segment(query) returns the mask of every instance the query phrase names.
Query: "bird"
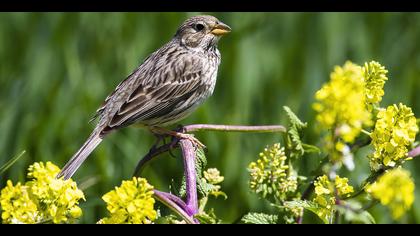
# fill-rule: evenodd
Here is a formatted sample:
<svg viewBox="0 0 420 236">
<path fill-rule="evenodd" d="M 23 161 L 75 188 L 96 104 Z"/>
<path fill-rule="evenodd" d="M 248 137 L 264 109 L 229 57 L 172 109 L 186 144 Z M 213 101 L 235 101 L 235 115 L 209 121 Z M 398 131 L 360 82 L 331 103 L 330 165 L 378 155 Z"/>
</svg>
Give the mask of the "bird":
<svg viewBox="0 0 420 236">
<path fill-rule="evenodd" d="M 145 58 L 141 64 L 118 85 L 97 110 L 93 119 L 98 119 L 95 127 L 85 142 L 63 167 L 57 176 L 66 180 L 72 177 L 81 165 L 108 134 L 127 126 L 134 125 L 148 128 L 153 133 L 159 135 L 165 134 L 181 138 L 187 138 L 196 143 L 201 144 L 193 135 L 164 129 L 168 126 L 174 124 L 190 115 L 199 106 L 212 95 L 216 84 L 218 69 L 221 62 L 221 55 L 217 47 L 220 38 L 231 32 L 231 27 L 210 15 L 198 15 L 186 19 L 179 27 L 171 40 Z"/>
</svg>

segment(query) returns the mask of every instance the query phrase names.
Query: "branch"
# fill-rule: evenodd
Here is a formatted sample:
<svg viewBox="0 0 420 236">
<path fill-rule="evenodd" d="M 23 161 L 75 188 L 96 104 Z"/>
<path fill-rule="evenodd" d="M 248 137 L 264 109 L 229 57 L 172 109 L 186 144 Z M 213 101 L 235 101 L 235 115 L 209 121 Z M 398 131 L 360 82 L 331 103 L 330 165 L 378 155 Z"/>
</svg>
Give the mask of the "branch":
<svg viewBox="0 0 420 236">
<path fill-rule="evenodd" d="M 269 132 L 285 132 L 287 131 L 285 127 L 280 125 L 253 126 L 224 125 L 205 124 L 195 124 L 191 125 L 187 125 L 181 128 L 181 132 L 184 133 L 203 131 L 240 132 L 268 133 Z M 144 165 L 155 157 L 161 154 L 169 151 L 179 143 L 179 139 L 174 138 L 171 143 L 163 145 L 159 147 L 152 147 L 146 155 L 140 160 L 135 169 L 133 176 L 138 177 L 143 169 Z"/>
<path fill-rule="evenodd" d="M 149 151 L 138 163 L 133 174 L 133 176 L 139 177 L 140 174 L 144 167 L 144 165 L 155 157 L 161 154 L 169 151 L 177 144 L 179 140 L 178 139 L 174 139 L 171 143 L 165 144 L 161 146 L 156 148 L 155 146 L 150 149 Z"/>
<path fill-rule="evenodd" d="M 191 125 L 187 125 L 183 127 L 183 129 L 186 133 L 200 131 L 215 131 L 236 132 L 253 132 L 257 133 L 276 132 L 286 132 L 286 128 L 284 126 L 278 125 L 255 126 L 248 126 L 230 125 L 226 125 L 206 124 L 195 124 Z"/>
<path fill-rule="evenodd" d="M 417 147 L 411 150 L 408 154 L 409 157 L 415 157 L 420 155 L 420 146 L 417 146 Z"/>
<path fill-rule="evenodd" d="M 183 206 L 183 204 L 185 204 L 182 200 L 175 196 L 171 194 L 163 192 L 157 191 L 159 190 L 154 190 L 154 197 L 159 201 L 175 212 L 188 223 L 191 224 L 196 224 L 195 220 L 190 217 L 181 206 Z"/>
<path fill-rule="evenodd" d="M 140 160 L 135 169 L 133 176 L 139 176 L 145 164 L 157 156 L 161 154 L 169 151 L 178 144 L 181 149 L 184 162 L 184 173 L 186 181 L 186 202 L 172 194 L 154 190 L 154 197 L 179 215 L 188 223 L 196 224 L 200 222 L 192 217 L 199 212 L 198 205 L 197 187 L 195 157 L 195 148 L 193 145 L 192 141 L 186 138 L 172 137 L 171 143 L 162 145 L 158 147 L 153 146 L 145 156 Z M 180 130 L 176 130 L 175 132 L 188 133 L 198 131 L 215 131 L 238 132 L 255 132 L 259 133 L 274 132 L 286 132 L 286 128 L 280 125 L 258 126 L 238 126 L 224 125 L 202 124 L 183 126 Z M 163 138 L 172 136 L 170 134 L 166 134 Z"/>
</svg>

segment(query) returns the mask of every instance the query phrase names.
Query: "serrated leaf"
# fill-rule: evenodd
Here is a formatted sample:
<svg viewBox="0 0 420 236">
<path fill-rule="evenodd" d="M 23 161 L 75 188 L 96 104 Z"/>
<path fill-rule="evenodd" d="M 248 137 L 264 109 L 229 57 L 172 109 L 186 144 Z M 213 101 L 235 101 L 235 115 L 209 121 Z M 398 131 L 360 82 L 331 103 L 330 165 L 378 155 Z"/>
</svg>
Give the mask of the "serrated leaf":
<svg viewBox="0 0 420 236">
<path fill-rule="evenodd" d="M 292 126 L 294 126 L 299 130 L 307 127 L 307 123 L 302 122 L 289 107 L 285 106 L 283 106 L 283 108 L 285 111 L 287 115 Z"/>
<path fill-rule="evenodd" d="M 202 196 L 206 196 L 211 189 L 213 189 L 212 186 L 208 186 L 209 184 L 203 181 L 202 178 L 202 173 L 205 168 L 207 164 L 207 160 L 203 149 L 200 148 L 196 150 L 195 155 L 196 155 L 195 162 L 196 175 L 197 183 L 197 192 Z M 181 184 L 179 191 L 181 197 L 185 197 L 186 193 L 186 187 L 185 176 L 183 176 Z"/>
<path fill-rule="evenodd" d="M 278 216 L 276 215 L 271 215 L 263 213 L 247 213 L 241 220 L 241 221 L 247 224 L 277 224 L 278 222 Z"/>
<path fill-rule="evenodd" d="M 289 127 L 287 131 L 288 136 L 291 141 L 291 145 L 292 153 L 293 155 L 298 157 L 303 155 L 305 151 L 303 145 L 303 143 L 300 136 L 300 132 L 302 129 L 307 127 L 307 123 L 303 123 L 292 111 L 289 107 L 285 106 L 283 108 L 285 111 L 290 123 Z"/>
</svg>

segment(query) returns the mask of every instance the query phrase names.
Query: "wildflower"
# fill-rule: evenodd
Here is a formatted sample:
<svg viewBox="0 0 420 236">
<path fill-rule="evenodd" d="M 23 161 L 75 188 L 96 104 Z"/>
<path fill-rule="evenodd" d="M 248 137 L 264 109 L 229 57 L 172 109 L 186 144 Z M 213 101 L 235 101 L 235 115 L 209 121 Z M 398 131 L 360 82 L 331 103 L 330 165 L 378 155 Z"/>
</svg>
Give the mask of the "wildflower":
<svg viewBox="0 0 420 236">
<path fill-rule="evenodd" d="M 214 197 L 223 196 L 226 200 L 227 198 L 227 194 L 220 190 L 221 188 L 220 183 L 223 182 L 224 178 L 225 177 L 221 176 L 219 170 L 215 168 L 210 168 L 203 172 L 204 176 L 205 177 L 201 180 L 205 183 L 209 183 L 209 190 L 208 194 L 211 195 L 216 196 Z"/>
<path fill-rule="evenodd" d="M 77 188 L 77 184 L 70 179 L 66 180 L 55 178 L 60 169 L 49 161 L 46 164 L 42 163 L 35 163 L 29 167 L 29 171 L 28 176 L 31 180 L 26 183 L 31 193 L 38 203 L 44 219 L 50 219 L 55 223 L 67 222 L 81 216 L 81 210 L 78 206 L 79 199 L 84 199 L 84 195 L 82 191 Z"/>
<path fill-rule="evenodd" d="M 372 125 L 371 114 L 367 109 L 365 92 L 366 94 L 365 84 L 361 67 L 348 61 L 342 67 L 336 66 L 330 77 L 330 81 L 324 85 L 321 89 L 316 92 L 315 97 L 316 101 L 313 105 L 313 109 L 317 112 L 316 119 L 322 128 L 329 131 L 325 137 L 325 148 L 330 154 L 331 161 L 337 161 L 344 162 L 349 169 L 352 169 L 352 156 L 348 152 L 348 144 L 353 143 L 356 138 L 360 133 L 364 126 L 368 127 Z"/>
<path fill-rule="evenodd" d="M 265 148 L 263 152 L 260 154 L 260 158 L 255 162 L 251 162 L 248 168 L 251 178 L 249 183 L 251 190 L 257 193 L 261 193 L 263 197 L 270 195 L 274 195 L 280 199 L 284 199 L 287 193 L 292 193 L 296 191 L 297 187 L 297 176 L 289 170 L 289 167 L 286 163 L 287 158 L 284 152 L 284 147 L 280 148 L 280 144 L 278 143 L 270 147 Z"/>
<path fill-rule="evenodd" d="M 117 187 L 113 190 L 105 194 L 102 198 L 107 204 L 107 208 L 110 213 L 110 217 L 101 219 L 98 223 L 105 224 L 118 224 L 125 223 L 138 224 L 142 223 L 146 224 L 150 223 L 157 218 L 157 213 L 154 209 L 155 200 L 153 198 L 153 186 L 148 183 L 146 179 L 133 177 L 133 179 L 128 181 L 123 181 L 120 187 Z"/>
<path fill-rule="evenodd" d="M 335 67 L 335 70 L 331 74 L 329 82 L 316 92 L 315 97 L 317 101 L 313 106 L 314 110 L 318 113 L 316 117 L 317 121 L 326 129 L 334 129 L 334 135 L 340 138 L 347 143 L 352 143 L 361 131 L 363 125 L 370 126 L 371 124 L 371 115 L 366 108 L 365 99 L 365 84 L 363 80 L 362 70 L 361 67 L 350 62 L 346 62 L 343 67 Z"/>
<path fill-rule="evenodd" d="M 393 219 L 399 219 L 412 205 L 414 201 L 414 190 L 415 186 L 412 179 L 410 177 L 410 173 L 402 168 L 397 168 L 387 172 L 383 175 L 374 183 L 370 185 L 365 190 L 381 202 L 381 204 L 386 206 L 391 210 Z"/>
<path fill-rule="evenodd" d="M 206 170 L 208 171 L 204 171 L 204 177 L 209 183 L 214 184 L 218 184 L 222 182 L 223 182 L 224 178 L 223 176 L 220 176 L 220 171 L 215 168 L 210 168 Z"/>
<path fill-rule="evenodd" d="M 335 188 L 337 189 L 338 195 L 339 196 L 344 196 L 348 197 L 350 194 L 354 192 L 354 190 L 352 186 L 348 185 L 348 178 L 341 178 L 338 176 L 336 176 L 335 181 Z"/>
<path fill-rule="evenodd" d="M 377 170 L 381 165 L 393 167 L 398 162 L 406 160 L 409 146 L 415 141 L 415 136 L 418 131 L 418 127 L 416 123 L 416 119 L 410 107 L 408 107 L 400 103 L 397 107 L 397 105 L 388 106 L 386 109 L 382 109 L 377 113 L 378 120 L 376 121 L 375 128 L 371 135 L 373 145 L 375 149 L 374 153 L 370 157 L 371 168 Z"/>
<path fill-rule="evenodd" d="M 1 198 L 2 218 L 4 223 L 36 223 L 52 221 L 54 223 L 70 222 L 80 217 L 83 212 L 78 205 L 80 199 L 84 199 L 84 195 L 82 191 L 78 189 L 76 183 L 70 179 L 69 180 L 57 179 L 55 178 L 60 169 L 50 162 L 44 163 L 40 162 L 32 164 L 28 169 L 28 178 L 31 179 L 22 186 L 19 182 L 15 187 L 9 180 L 6 188 L 1 191 Z"/>
<path fill-rule="evenodd" d="M 383 88 L 386 80 L 389 79 L 385 75 L 389 72 L 377 62 L 372 61 L 365 64 L 362 70 L 363 76 L 365 83 L 365 88 L 366 102 L 369 107 L 373 104 L 379 103 L 382 99 L 384 92 Z"/>
<path fill-rule="evenodd" d="M 332 219 L 334 211 L 333 207 L 336 203 L 336 195 L 339 197 L 344 197 L 349 196 L 349 194 L 353 192 L 353 187 L 348 185 L 348 178 L 342 178 L 337 175 L 333 184 L 326 175 L 318 177 L 314 182 L 315 190 L 315 197 L 313 201 L 318 204 L 319 207 L 317 213 L 318 216 L 323 219 Z"/>
<path fill-rule="evenodd" d="M 1 218 L 2 218 L 2 222 L 7 224 L 14 223 L 24 223 L 31 224 L 36 223 L 42 220 L 36 203 L 32 201 L 28 192 L 28 187 L 18 182 L 14 187 L 12 181 L 8 180 L 6 187 L 1 190 L 0 199 L 0 203 L 2 211 Z"/>
</svg>

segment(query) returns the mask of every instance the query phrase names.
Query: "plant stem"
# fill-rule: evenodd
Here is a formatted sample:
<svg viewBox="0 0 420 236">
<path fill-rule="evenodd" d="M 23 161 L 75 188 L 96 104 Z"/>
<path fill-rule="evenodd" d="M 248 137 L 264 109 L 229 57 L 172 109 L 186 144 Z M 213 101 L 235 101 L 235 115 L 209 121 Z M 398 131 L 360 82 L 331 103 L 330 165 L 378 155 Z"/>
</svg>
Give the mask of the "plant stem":
<svg viewBox="0 0 420 236">
<path fill-rule="evenodd" d="M 187 125 L 183 127 L 183 130 L 188 133 L 188 132 L 205 131 L 214 131 L 235 132 L 253 132 L 257 133 L 274 132 L 285 132 L 287 131 L 285 127 L 280 125 L 276 125 L 254 126 L 250 126 L 230 125 L 226 125 L 206 124 L 195 124 L 191 125 Z"/>
<path fill-rule="evenodd" d="M 138 163 L 132 176 L 139 176 L 145 164 L 155 157 L 172 149 L 178 144 L 181 148 L 184 164 L 184 173 L 186 181 L 186 200 L 185 202 L 178 197 L 172 194 L 154 190 L 154 197 L 175 212 L 187 222 L 192 224 L 199 223 L 199 221 L 193 218 L 195 214 L 199 213 L 198 203 L 196 174 L 195 163 L 195 148 L 190 140 L 186 138 L 181 138 L 181 139 L 172 137 L 171 143 L 162 145 L 158 147 L 154 146 L 148 152 Z M 213 131 L 236 132 L 255 132 L 259 133 L 270 132 L 286 132 L 286 128 L 280 125 L 258 126 L 237 126 L 225 125 L 203 124 L 196 124 L 182 127 L 181 131 L 177 130 L 174 132 L 180 132 L 185 133 L 199 131 Z"/>
<path fill-rule="evenodd" d="M 159 190 L 154 190 L 154 196 L 157 200 L 161 202 L 169 208 L 176 213 L 188 223 L 191 224 L 196 224 L 196 221 L 183 210 L 181 206 L 180 206 L 175 202 L 173 201 L 174 197 L 178 198 L 177 197 L 171 194 L 163 192 L 157 191 Z M 181 199 L 178 203 L 185 204 Z"/>
<path fill-rule="evenodd" d="M 177 143 L 179 140 L 176 139 L 171 142 L 172 143 L 165 144 L 156 148 L 157 147 L 152 147 L 149 151 L 138 163 L 133 174 L 133 176 L 139 177 L 140 174 L 144 167 L 144 165 L 155 157 L 170 150 L 174 147 L 175 147 Z"/>
<path fill-rule="evenodd" d="M 409 157 L 415 157 L 420 155 L 420 146 L 417 146 L 417 147 L 411 150 L 408 154 Z"/>
<path fill-rule="evenodd" d="M 198 202 L 196 180 L 195 157 L 195 152 L 194 147 L 191 141 L 186 139 L 183 139 L 179 141 L 181 149 L 184 160 L 184 173 L 186 181 L 186 205 L 189 215 L 192 216 L 198 213 Z"/>
</svg>

